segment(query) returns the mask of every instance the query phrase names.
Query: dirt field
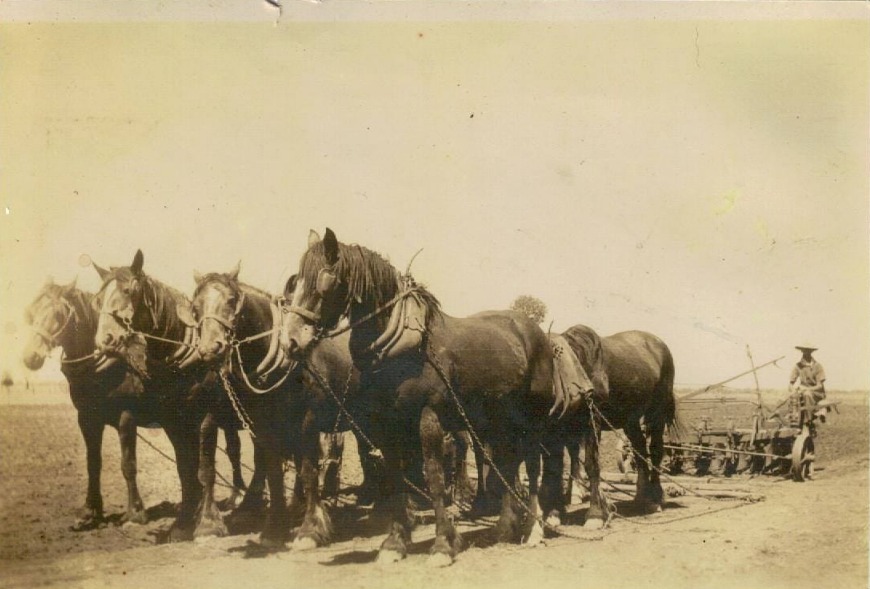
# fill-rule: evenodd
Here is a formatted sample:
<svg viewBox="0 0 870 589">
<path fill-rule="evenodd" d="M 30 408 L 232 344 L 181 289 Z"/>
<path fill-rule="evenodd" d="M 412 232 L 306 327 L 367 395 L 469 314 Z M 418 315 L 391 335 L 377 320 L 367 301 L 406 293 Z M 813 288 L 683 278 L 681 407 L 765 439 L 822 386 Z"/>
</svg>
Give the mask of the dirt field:
<svg viewBox="0 0 870 589">
<path fill-rule="evenodd" d="M 449 569 L 429 569 L 425 560 L 433 532 L 430 516 L 422 512 L 410 557 L 387 569 L 371 563 L 383 535 L 367 522 L 366 511 L 347 506 L 337 512 L 338 543 L 307 553 L 286 552 L 252 559 L 241 548 L 256 536 L 242 535 L 178 545 L 155 545 L 155 532 L 169 525 L 179 490 L 173 464 L 139 441 L 139 487 L 153 521 L 144 526 L 120 525 L 126 491 L 119 468 L 120 456 L 116 433 L 108 428 L 104 436 L 103 497 L 112 525 L 82 534 L 68 531 L 84 498 L 86 486 L 84 447 L 77 429 L 74 409 L 65 401 L 52 404 L 23 404 L 19 401 L 58 401 L 57 395 L 44 398 L 24 397 L 20 391 L 0 402 L 0 587 L 237 587 L 241 585 L 261 587 L 524 587 L 538 583 L 551 587 L 790 587 L 868 587 L 868 410 L 866 393 L 829 393 L 829 398 L 842 402 L 840 415 L 833 414 L 816 439 L 817 473 L 813 482 L 797 483 L 777 477 L 735 477 L 712 484 L 745 489 L 765 498 L 761 502 L 713 501 L 690 496 L 671 497 L 663 513 L 642 517 L 633 513 L 630 505 L 614 494 L 621 515 L 603 532 L 585 532 L 579 526 L 585 506 L 577 504 L 563 529 L 578 538 L 554 537 L 538 548 L 488 544 L 488 527 L 460 521 L 459 526 L 470 546 Z M 358 482 L 354 447 L 349 442 L 343 480 L 347 486 Z M 144 438 L 171 455 L 171 447 L 161 430 L 142 430 Z M 604 457 L 606 471 L 614 471 L 613 437 L 606 433 Z M 721 419 L 721 409 L 686 409 L 685 418 L 690 422 L 707 412 Z M 245 440 L 243 461 L 251 462 L 250 443 Z M 218 466 L 225 476 L 230 470 L 223 455 Z M 352 494 L 341 498 L 352 503 Z"/>
</svg>

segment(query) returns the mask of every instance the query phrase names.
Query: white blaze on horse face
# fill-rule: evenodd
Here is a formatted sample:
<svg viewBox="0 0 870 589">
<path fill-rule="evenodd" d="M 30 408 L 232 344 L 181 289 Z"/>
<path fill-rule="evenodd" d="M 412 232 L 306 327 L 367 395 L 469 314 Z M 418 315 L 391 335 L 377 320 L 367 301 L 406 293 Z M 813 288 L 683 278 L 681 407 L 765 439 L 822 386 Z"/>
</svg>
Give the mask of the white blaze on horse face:
<svg viewBox="0 0 870 589">
<path fill-rule="evenodd" d="M 212 353 L 215 349 L 222 349 L 228 344 L 228 336 L 224 327 L 217 321 L 206 319 L 210 317 L 218 317 L 225 320 L 229 323 L 234 324 L 234 311 L 229 304 L 227 295 L 220 289 L 213 285 L 209 285 L 201 292 L 199 299 L 202 305 L 202 314 L 200 318 L 200 354 Z"/>
<path fill-rule="evenodd" d="M 126 333 L 126 327 L 120 324 L 116 317 L 116 312 L 121 311 L 125 305 L 121 305 L 117 299 L 121 298 L 121 294 L 118 288 L 117 280 L 113 279 L 106 286 L 104 290 L 102 306 L 101 307 L 97 330 L 95 336 L 95 342 L 97 349 L 103 351 L 118 345 L 122 341 L 123 337 Z"/>
<path fill-rule="evenodd" d="M 57 337 L 60 326 L 59 310 L 53 305 L 40 305 L 38 309 L 33 313 L 34 319 L 30 336 L 25 345 L 22 357 L 25 364 L 30 370 L 37 370 L 41 368 L 47 356 L 51 353 L 51 345 L 57 345 L 56 339 L 50 343 L 45 336 Z"/>
<path fill-rule="evenodd" d="M 289 357 L 297 358 L 303 355 L 315 340 L 315 327 L 312 323 L 296 313 L 291 311 L 284 314 L 282 318 L 282 326 L 280 336 L 280 344 L 285 354 Z M 302 307 L 305 284 L 304 279 L 300 278 L 296 284 L 291 303 L 291 307 Z"/>
</svg>

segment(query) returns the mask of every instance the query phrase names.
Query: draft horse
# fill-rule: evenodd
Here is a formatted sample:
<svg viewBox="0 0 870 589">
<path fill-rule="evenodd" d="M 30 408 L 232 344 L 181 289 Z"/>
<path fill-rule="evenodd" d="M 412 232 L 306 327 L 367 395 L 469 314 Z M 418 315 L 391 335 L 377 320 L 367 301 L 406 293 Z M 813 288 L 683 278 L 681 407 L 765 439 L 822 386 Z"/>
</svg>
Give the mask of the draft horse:
<svg viewBox="0 0 870 589">
<path fill-rule="evenodd" d="M 216 442 L 213 416 L 226 432 L 235 432 L 239 426 L 228 403 L 220 393 L 213 373 L 198 364 L 182 370 L 177 367 L 190 352 L 191 331 L 178 317 L 177 306 L 190 304 L 184 294 L 143 273 L 144 257 L 139 249 L 130 266 L 105 269 L 95 266 L 104 282 L 97 296 L 98 318 L 94 339 L 98 356 L 96 371 L 102 373 L 122 360 L 140 375 L 143 386 L 135 419 L 140 423 L 157 423 L 163 427 L 173 446 L 182 492 L 182 498 L 178 514 L 168 534 L 169 541 L 189 540 L 195 535 L 221 535 L 227 532 L 219 512 L 212 501 L 201 501 L 204 489 L 212 490 L 215 474 L 212 460 L 200 459 L 200 453 L 213 455 Z M 234 468 L 235 491 L 241 492 L 245 484 Z"/>
<path fill-rule="evenodd" d="M 286 293 L 290 303 L 283 322 L 282 343 L 291 357 L 301 358 L 331 337 L 342 315 L 350 321 L 350 354 L 361 375 L 361 397 L 371 410 L 372 437 L 384 453 L 390 520 L 387 537 L 379 548 L 379 562 L 394 562 L 406 557 L 411 528 L 403 476 L 412 460 L 412 446 L 422 446 L 424 476 L 436 516 L 436 538 L 429 558 L 433 565 L 450 565 L 463 544 L 445 510 L 444 433 L 468 430 L 477 434 L 479 445 L 489 443 L 494 468 L 503 478 L 502 507 L 496 531 L 498 541 L 515 540 L 522 530 L 513 502 L 518 499 L 513 486 L 524 458 L 529 480 L 529 498 L 523 505 L 528 517 L 527 541 L 540 542 L 538 491 L 541 445 L 553 402 L 552 353 L 546 334 L 526 315 L 508 311 L 489 311 L 467 318 L 453 318 L 442 311 L 435 296 L 400 273 L 380 255 L 362 246 L 341 244 L 328 228 L 323 239 L 311 231 L 308 249 L 301 259 L 296 285 Z"/>
<path fill-rule="evenodd" d="M 100 373 L 96 371 L 94 336 L 99 315 L 94 304 L 94 295 L 76 288 L 75 281 L 66 286 L 56 285 L 50 278 L 25 311 L 25 318 L 32 332 L 24 347 L 23 362 L 29 370 L 39 370 L 53 350 L 58 347 L 62 348 L 61 370 L 69 385 L 70 396 L 77 413 L 77 420 L 86 448 L 88 487 L 83 513 L 71 528 L 76 532 L 94 528 L 105 522 L 100 481 L 102 462 L 102 437 L 104 426 L 109 425 L 117 429 L 121 447 L 121 469 L 127 485 L 127 509 L 124 517 L 128 521 L 141 524 L 146 523 L 147 517 L 137 484 L 136 447 L 136 416 L 143 387 L 141 381 L 133 371 L 120 364 Z"/>
<path fill-rule="evenodd" d="M 664 433 L 669 430 L 677 436 L 680 429 L 674 392 L 674 362 L 668 346 L 655 335 L 641 331 L 628 331 L 601 338 L 590 328 L 584 325 L 575 325 L 562 334 L 593 384 L 592 403 L 579 402 L 567 412 L 556 435 L 561 438 L 548 446 L 557 449 L 557 453 L 544 460 L 545 501 L 550 521 L 555 524 L 563 507 L 561 494 L 548 491 L 561 488 L 563 452 L 557 448 L 561 442 L 567 443 L 571 460 L 571 476 L 576 479 L 579 475 L 579 445 L 584 445 L 591 496 L 587 522 L 605 521 L 604 504 L 599 490 L 598 444 L 602 430 L 623 429 L 639 459 L 635 501 L 644 511 L 660 511 L 664 501 L 659 472 L 664 453 Z"/>
<path fill-rule="evenodd" d="M 263 545 L 272 548 L 281 546 L 290 537 L 289 515 L 285 502 L 283 460 L 295 459 L 297 473 L 293 502 L 305 513 L 293 543 L 295 551 L 327 545 L 333 536 L 330 519 L 320 500 L 320 484 L 326 485 L 325 493 L 337 492 L 338 471 L 333 467 L 340 458 L 341 437 L 332 435 L 349 429 L 346 420 L 340 419 L 338 401 L 330 396 L 324 384 L 344 402 L 352 405 L 359 387 L 359 374 L 351 362 L 347 336 L 325 342 L 306 357 L 303 363 L 283 361 L 278 345 L 279 313 L 268 293 L 238 280 L 239 265 L 232 272 L 195 275 L 197 285 L 190 307 L 179 307 L 179 315 L 189 324 L 199 326 L 198 351 L 201 361 L 223 372 L 229 394 L 235 394 L 241 409 L 249 417 L 258 459 L 266 469 L 271 501 L 266 525 L 261 535 Z M 372 482 L 371 461 L 360 455 L 367 482 Z M 361 454 L 366 450 L 360 440 Z"/>
</svg>

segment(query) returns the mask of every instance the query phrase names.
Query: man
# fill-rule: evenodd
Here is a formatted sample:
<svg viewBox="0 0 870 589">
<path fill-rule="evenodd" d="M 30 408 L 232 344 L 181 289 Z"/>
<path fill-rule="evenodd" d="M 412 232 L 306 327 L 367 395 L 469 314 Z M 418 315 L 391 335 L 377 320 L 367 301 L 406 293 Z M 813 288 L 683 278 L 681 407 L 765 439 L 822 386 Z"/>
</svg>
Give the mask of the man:
<svg viewBox="0 0 870 589">
<path fill-rule="evenodd" d="M 789 392 L 803 392 L 813 399 L 813 403 L 817 403 L 826 397 L 824 383 L 826 376 L 823 366 L 812 357 L 812 353 L 818 349 L 816 348 L 802 345 L 795 348 L 802 352 L 802 357 L 792 369 L 789 381 Z M 795 388 L 795 382 L 800 380 L 799 386 Z"/>
</svg>

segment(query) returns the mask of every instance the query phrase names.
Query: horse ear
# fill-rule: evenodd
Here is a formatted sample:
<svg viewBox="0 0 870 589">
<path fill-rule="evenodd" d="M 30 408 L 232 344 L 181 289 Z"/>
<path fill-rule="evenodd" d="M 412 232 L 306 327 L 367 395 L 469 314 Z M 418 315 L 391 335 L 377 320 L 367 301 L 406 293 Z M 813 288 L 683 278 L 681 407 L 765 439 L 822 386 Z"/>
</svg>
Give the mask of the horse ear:
<svg viewBox="0 0 870 589">
<path fill-rule="evenodd" d="M 324 245 L 324 251 L 326 259 L 329 264 L 334 264 L 338 261 L 339 251 L 337 238 L 331 229 L 327 228 L 325 234 L 323 241 Z"/>
<path fill-rule="evenodd" d="M 142 249 L 138 249 L 135 255 L 132 263 L 130 268 L 134 275 L 138 276 L 142 274 L 142 270 L 144 265 L 144 256 L 141 250 Z"/>
<path fill-rule="evenodd" d="M 237 280 L 240 272 L 241 260 L 239 260 L 235 266 L 228 274 L 229 277 L 233 280 Z"/>
<path fill-rule="evenodd" d="M 92 265 L 99 275 L 101 279 L 101 280 L 105 280 L 106 278 L 110 273 L 110 271 L 105 269 L 93 262 L 92 261 Z"/>
<path fill-rule="evenodd" d="M 196 284 L 199 285 L 202 281 L 204 277 L 199 271 L 195 270 L 194 269 L 193 276 Z"/>
<path fill-rule="evenodd" d="M 309 233 L 308 240 L 308 245 L 309 249 L 321 241 L 321 239 L 318 233 L 312 229 Z"/>
<path fill-rule="evenodd" d="M 63 293 L 65 294 L 69 294 L 76 288 L 78 275 L 71 282 L 63 287 Z"/>
<path fill-rule="evenodd" d="M 176 311 L 179 318 L 185 325 L 192 327 L 196 327 L 196 321 L 193 315 L 192 309 L 189 304 L 183 303 L 179 303 L 176 307 Z"/>
</svg>

